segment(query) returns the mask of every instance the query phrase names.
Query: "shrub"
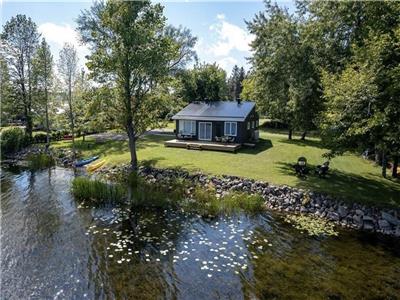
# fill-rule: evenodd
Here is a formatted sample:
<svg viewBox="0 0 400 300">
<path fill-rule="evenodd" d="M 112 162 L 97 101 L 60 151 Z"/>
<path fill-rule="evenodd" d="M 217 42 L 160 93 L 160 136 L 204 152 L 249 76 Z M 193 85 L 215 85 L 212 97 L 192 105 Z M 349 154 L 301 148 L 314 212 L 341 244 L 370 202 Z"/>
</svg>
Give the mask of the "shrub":
<svg viewBox="0 0 400 300">
<path fill-rule="evenodd" d="M 1 150 L 2 154 L 7 154 L 14 153 L 29 145 L 30 144 L 30 140 L 28 136 L 26 136 L 23 129 L 16 127 L 11 127 L 13 128 L 9 128 L 2 130 L 1 135 Z"/>
<path fill-rule="evenodd" d="M 33 142 L 36 143 L 46 143 L 47 141 L 47 135 L 43 133 L 40 133 L 36 134 L 33 138 Z"/>
<path fill-rule="evenodd" d="M 77 199 L 86 201 L 92 204 L 97 206 L 112 203 L 120 203 L 127 197 L 126 188 L 119 184 L 111 184 L 105 183 L 99 180 L 92 180 L 88 178 L 84 177 L 76 177 L 72 182 L 72 193 Z"/>
<path fill-rule="evenodd" d="M 32 154 L 27 157 L 28 163 L 30 168 L 33 169 L 41 169 L 50 167 L 54 165 L 55 163 L 54 158 L 50 155 L 42 153 L 40 154 Z"/>
</svg>

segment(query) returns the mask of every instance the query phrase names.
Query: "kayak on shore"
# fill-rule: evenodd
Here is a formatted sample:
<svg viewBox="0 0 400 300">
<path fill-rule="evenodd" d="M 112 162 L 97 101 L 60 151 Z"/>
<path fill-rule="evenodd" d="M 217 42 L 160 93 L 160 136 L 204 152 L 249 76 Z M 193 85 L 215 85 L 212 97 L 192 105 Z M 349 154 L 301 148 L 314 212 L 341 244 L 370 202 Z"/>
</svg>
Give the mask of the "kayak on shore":
<svg viewBox="0 0 400 300">
<path fill-rule="evenodd" d="M 74 166 L 77 167 L 81 167 L 94 161 L 98 159 L 100 157 L 98 156 L 95 156 L 75 162 Z"/>
<path fill-rule="evenodd" d="M 93 164 L 87 165 L 86 168 L 88 172 L 92 172 L 98 169 L 104 165 L 106 161 L 104 160 L 102 160 L 98 162 Z"/>
</svg>

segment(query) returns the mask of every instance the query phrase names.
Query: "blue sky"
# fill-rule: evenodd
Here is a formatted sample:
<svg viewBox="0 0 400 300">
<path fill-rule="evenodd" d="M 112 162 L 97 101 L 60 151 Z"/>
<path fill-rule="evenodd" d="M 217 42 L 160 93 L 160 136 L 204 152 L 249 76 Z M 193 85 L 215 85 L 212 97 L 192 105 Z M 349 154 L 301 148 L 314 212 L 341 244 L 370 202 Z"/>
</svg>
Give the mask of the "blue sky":
<svg viewBox="0 0 400 300">
<path fill-rule="evenodd" d="M 199 38 L 196 48 L 199 60 L 211 63 L 216 62 L 229 73 L 235 64 L 249 68 L 246 58 L 251 55 L 248 44 L 253 38 L 247 31 L 245 20 L 251 20 L 256 13 L 263 9 L 264 5 L 261 1 L 172 1 L 160 2 L 165 6 L 164 11 L 168 23 L 176 26 L 181 25 L 190 29 L 195 36 Z M 78 49 L 81 63 L 84 64 L 84 56 L 89 53 L 85 46 L 79 44 L 75 30 L 75 20 L 82 9 L 89 8 L 91 4 L 89 1 L 84 2 L 60 1 L 3 1 L 1 9 L 1 21 L 2 25 L 13 16 L 17 14 L 25 14 L 31 17 L 38 26 L 40 32 L 50 44 L 54 57 L 58 58 L 58 53 L 65 42 L 73 43 Z M 278 3 L 293 10 L 295 5 L 290 1 L 282 1 Z"/>
</svg>

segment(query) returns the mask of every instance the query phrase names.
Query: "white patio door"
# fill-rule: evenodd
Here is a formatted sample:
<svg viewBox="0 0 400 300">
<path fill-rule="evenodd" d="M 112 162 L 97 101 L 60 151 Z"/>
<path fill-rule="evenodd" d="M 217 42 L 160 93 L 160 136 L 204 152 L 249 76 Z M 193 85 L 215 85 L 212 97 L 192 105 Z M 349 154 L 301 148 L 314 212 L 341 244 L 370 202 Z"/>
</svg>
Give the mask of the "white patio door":
<svg viewBox="0 0 400 300">
<path fill-rule="evenodd" d="M 204 140 L 211 141 L 212 139 L 212 123 L 208 122 L 199 122 L 199 140 Z"/>
</svg>

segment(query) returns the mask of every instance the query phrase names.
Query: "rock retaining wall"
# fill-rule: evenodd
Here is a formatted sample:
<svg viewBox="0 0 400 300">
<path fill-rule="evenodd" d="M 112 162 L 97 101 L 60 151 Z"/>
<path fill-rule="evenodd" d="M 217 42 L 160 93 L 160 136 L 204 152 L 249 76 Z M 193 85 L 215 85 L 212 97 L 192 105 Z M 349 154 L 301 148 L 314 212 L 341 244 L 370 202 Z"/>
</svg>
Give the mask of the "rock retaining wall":
<svg viewBox="0 0 400 300">
<path fill-rule="evenodd" d="M 331 221 L 340 226 L 350 228 L 379 232 L 400 237 L 400 211 L 374 208 L 354 203 L 348 203 L 338 200 L 326 195 L 286 186 L 278 186 L 269 184 L 265 182 L 242 178 L 234 176 L 212 176 L 201 173 L 190 173 L 184 170 L 178 169 L 159 169 L 151 167 L 140 167 L 139 174 L 144 177 L 150 182 L 154 182 L 178 178 L 188 179 L 194 185 L 198 184 L 206 186 L 213 186 L 218 197 L 222 196 L 226 193 L 233 191 L 246 192 L 252 194 L 260 194 L 265 200 L 265 206 L 269 209 L 291 213 L 297 213 L 308 214 Z M 104 169 L 100 172 L 110 174 L 129 170 L 128 165 L 108 169 Z"/>
</svg>

